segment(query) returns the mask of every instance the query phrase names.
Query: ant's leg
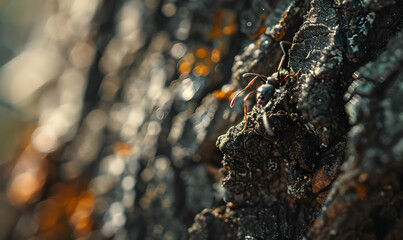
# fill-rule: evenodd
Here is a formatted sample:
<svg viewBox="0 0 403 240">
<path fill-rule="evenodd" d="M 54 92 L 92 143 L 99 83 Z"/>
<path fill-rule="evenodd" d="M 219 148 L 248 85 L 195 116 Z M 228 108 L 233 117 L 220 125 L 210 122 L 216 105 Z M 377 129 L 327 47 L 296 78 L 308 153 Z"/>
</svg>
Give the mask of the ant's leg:
<svg viewBox="0 0 403 240">
<path fill-rule="evenodd" d="M 289 79 L 288 78 L 292 77 L 293 78 L 297 77 L 301 70 L 297 70 L 299 71 L 295 74 L 289 74 L 284 78 L 284 82 L 285 82 Z"/>
<path fill-rule="evenodd" d="M 263 117 L 263 124 L 265 129 L 269 136 L 273 136 L 274 134 L 271 128 L 270 124 L 268 120 L 267 114 L 264 110 Z"/>
<path fill-rule="evenodd" d="M 280 46 L 283 52 L 284 53 L 285 53 L 284 46 L 284 44 L 286 44 L 290 46 L 292 45 L 292 42 L 286 41 L 280 41 Z"/>
<path fill-rule="evenodd" d="M 233 106 L 235 102 L 235 101 L 239 95 L 245 91 L 246 91 L 247 88 L 251 87 L 259 76 L 257 76 L 253 78 L 246 87 L 236 94 L 232 100 L 231 99 L 230 107 L 234 107 Z"/>
<path fill-rule="evenodd" d="M 249 93 L 244 99 L 244 118 L 245 122 L 244 127 L 240 133 L 238 134 L 242 134 L 245 130 L 247 125 L 247 115 L 248 111 L 247 108 L 247 104 L 246 102 L 255 91 L 253 91 Z"/>
<path fill-rule="evenodd" d="M 280 71 L 286 56 L 284 53 L 279 63 L 277 68 L 277 72 L 279 72 Z"/>
<path fill-rule="evenodd" d="M 284 44 L 290 45 L 291 47 L 292 43 L 291 42 L 285 41 L 280 41 L 280 47 L 283 53 L 283 55 L 281 59 L 277 68 L 277 72 L 279 72 L 283 64 L 287 54 L 284 47 Z"/>
</svg>

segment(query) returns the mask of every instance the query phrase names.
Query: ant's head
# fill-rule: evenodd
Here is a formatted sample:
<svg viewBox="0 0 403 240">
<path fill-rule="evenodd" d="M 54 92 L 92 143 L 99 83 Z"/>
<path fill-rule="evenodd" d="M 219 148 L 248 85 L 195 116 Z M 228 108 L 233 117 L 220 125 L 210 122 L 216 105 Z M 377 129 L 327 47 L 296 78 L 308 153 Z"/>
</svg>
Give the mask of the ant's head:
<svg viewBox="0 0 403 240">
<path fill-rule="evenodd" d="M 262 106 L 265 106 L 270 100 L 274 96 L 275 88 L 273 85 L 269 84 L 263 84 L 265 85 L 260 86 L 257 91 L 257 103 Z"/>
</svg>

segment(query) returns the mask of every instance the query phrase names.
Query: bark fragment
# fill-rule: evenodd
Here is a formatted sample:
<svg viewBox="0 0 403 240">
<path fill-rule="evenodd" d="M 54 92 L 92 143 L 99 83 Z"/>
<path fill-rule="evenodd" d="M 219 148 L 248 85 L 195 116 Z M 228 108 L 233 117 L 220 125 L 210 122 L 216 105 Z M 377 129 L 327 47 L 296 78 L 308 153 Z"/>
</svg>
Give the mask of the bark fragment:
<svg viewBox="0 0 403 240">
<path fill-rule="evenodd" d="M 403 112 L 402 88 L 403 80 L 403 75 L 401 71 L 403 64 L 403 46 L 400 34 L 392 40 L 385 52 L 378 57 L 377 61 L 369 63 L 360 69 L 361 79 L 356 81 L 349 90 L 348 97 L 352 97 L 348 103 L 347 108 L 350 118 L 350 122 L 354 125 L 349 133 L 349 141 L 347 147 L 347 161 L 342 167 L 342 172 L 333 186 L 319 218 L 315 222 L 308 235 L 310 239 L 345 239 L 349 238 L 384 239 L 397 239 L 397 233 L 398 223 L 402 221 L 401 215 L 394 215 L 402 212 L 401 206 L 403 194 L 401 182 L 403 166 L 402 162 L 403 150 L 402 146 L 403 128 L 403 122 L 399 117 Z"/>
<path fill-rule="evenodd" d="M 224 155 L 222 184 L 227 191 L 227 205 L 220 210 L 223 214 L 211 214 L 207 224 L 203 213 L 198 216 L 189 233 L 195 240 L 202 233 L 211 232 L 216 227 L 220 228 L 222 236 L 203 235 L 207 238 L 218 239 L 223 236 L 229 239 L 298 239 L 305 235 L 310 239 L 337 239 L 380 238 L 391 239 L 397 236 L 396 226 L 402 220 L 391 216 L 394 211 L 401 212 L 401 184 L 402 170 L 400 149 L 402 133 L 395 125 L 400 123 L 398 117 L 402 106 L 399 89 L 402 47 L 398 36 L 381 56 L 379 52 L 384 50 L 391 31 L 383 28 L 398 29 L 400 19 L 384 23 L 387 15 L 402 11 L 401 6 L 389 0 L 381 3 L 350 1 L 337 2 L 313 0 L 304 21 L 293 38 L 293 45 L 289 52 L 289 63 L 292 73 L 301 69 L 302 75 L 278 90 L 272 103 L 263 109 L 256 107 L 247 115 L 248 123 L 245 133 L 239 134 L 244 122 L 230 129 L 227 134 L 219 137 L 217 145 Z M 297 223 L 289 235 L 279 230 L 272 231 L 277 225 L 273 223 L 255 233 L 245 219 L 255 219 L 261 209 L 272 209 L 273 205 L 287 214 L 307 212 L 305 220 L 298 218 L 288 223 L 282 223 L 285 227 Z M 363 64 L 376 57 L 376 62 L 367 64 L 360 72 L 364 79 L 354 81 L 345 95 L 352 79 L 351 74 Z M 262 117 L 265 113 L 268 117 L 275 136 L 269 136 L 264 129 Z M 228 216 L 235 213 L 241 217 L 234 219 Z M 349 115 L 345 114 L 345 103 L 349 100 L 347 107 Z M 267 217 L 255 222 L 265 224 Z M 369 51 L 365 46 L 369 46 L 379 54 Z M 380 36 L 370 34 L 378 29 Z M 383 221 L 394 218 L 383 225 L 378 225 Z M 246 210 L 251 216 L 241 215 Z M 389 144 L 380 145 L 379 141 L 384 141 Z M 389 199 L 391 204 L 383 206 Z M 341 171 L 340 166 L 347 160 Z M 272 50 L 269 55 L 277 50 Z"/>
</svg>

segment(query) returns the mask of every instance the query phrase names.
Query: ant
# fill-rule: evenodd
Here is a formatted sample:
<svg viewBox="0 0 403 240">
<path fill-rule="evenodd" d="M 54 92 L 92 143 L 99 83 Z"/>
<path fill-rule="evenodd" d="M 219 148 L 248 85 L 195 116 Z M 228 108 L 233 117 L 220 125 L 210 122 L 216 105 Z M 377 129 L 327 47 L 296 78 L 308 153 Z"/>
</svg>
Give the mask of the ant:
<svg viewBox="0 0 403 240">
<path fill-rule="evenodd" d="M 300 73 L 300 69 L 296 74 L 290 74 L 287 70 L 281 69 L 287 54 L 284 48 L 284 44 L 292 45 L 290 42 L 281 41 L 280 45 L 283 55 L 280 61 L 275 73 L 268 77 L 260 74 L 254 73 L 244 73 L 241 77 L 255 76 L 249 83 L 246 87 L 236 94 L 231 101 L 230 106 L 232 108 L 238 96 L 252 86 L 259 77 L 263 83 L 257 90 L 256 100 L 258 104 L 264 107 L 271 101 L 274 96 L 275 90 L 281 86 L 285 84 L 290 77 L 295 78 Z M 244 116 L 245 124 L 243 130 L 238 134 L 242 134 L 245 130 L 247 125 L 247 115 L 248 111 L 246 102 L 255 91 L 255 90 L 246 95 L 244 99 Z M 264 126 L 269 135 L 273 137 L 273 133 L 270 127 L 266 114 L 264 114 L 263 123 L 264 121 Z"/>
</svg>

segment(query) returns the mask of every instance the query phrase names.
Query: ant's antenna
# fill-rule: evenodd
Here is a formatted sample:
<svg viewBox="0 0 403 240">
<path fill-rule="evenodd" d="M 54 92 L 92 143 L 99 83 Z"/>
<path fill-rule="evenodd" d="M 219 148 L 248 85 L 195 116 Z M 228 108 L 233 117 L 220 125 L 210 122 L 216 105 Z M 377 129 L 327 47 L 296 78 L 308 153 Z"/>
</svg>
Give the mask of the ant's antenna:
<svg viewBox="0 0 403 240">
<path fill-rule="evenodd" d="M 245 73 L 241 76 L 244 77 L 253 76 L 260 77 L 263 82 L 265 83 L 267 78 L 269 77 L 266 76 L 261 74 L 253 73 Z"/>
</svg>

